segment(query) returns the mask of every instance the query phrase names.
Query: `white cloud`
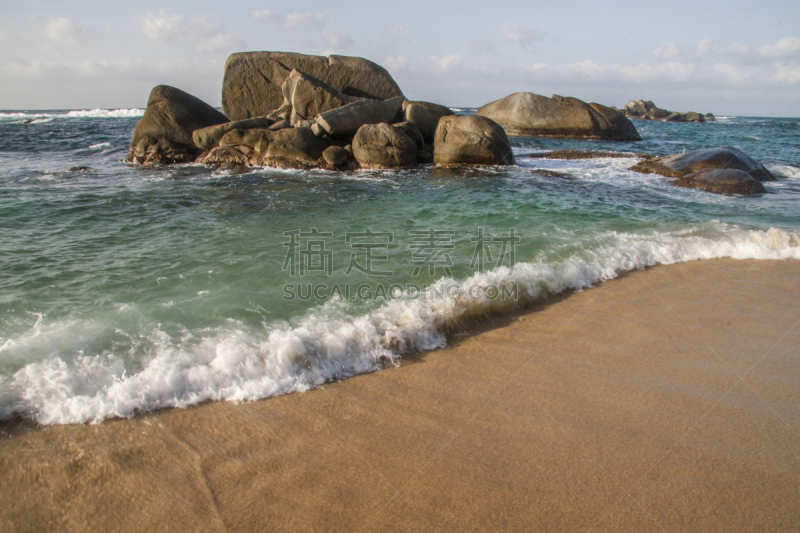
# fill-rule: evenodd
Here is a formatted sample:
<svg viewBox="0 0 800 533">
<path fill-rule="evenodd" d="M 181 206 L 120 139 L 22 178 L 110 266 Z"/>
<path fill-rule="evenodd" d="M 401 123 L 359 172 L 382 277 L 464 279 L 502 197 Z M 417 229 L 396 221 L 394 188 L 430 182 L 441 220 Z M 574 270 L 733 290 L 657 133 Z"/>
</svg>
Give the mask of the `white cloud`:
<svg viewBox="0 0 800 533">
<path fill-rule="evenodd" d="M 84 35 L 82 31 L 69 19 L 61 17 L 62 18 L 54 18 L 49 20 L 45 27 L 45 32 L 48 38 L 57 43 L 62 45 L 75 46 L 83 39 Z"/>
<path fill-rule="evenodd" d="M 518 44 L 525 45 L 533 41 L 541 39 L 544 35 L 543 31 L 520 24 L 505 23 L 500 26 L 499 33 L 501 38 Z"/>
<path fill-rule="evenodd" d="M 262 21 L 280 25 L 284 28 L 289 30 L 293 30 L 297 29 L 302 30 L 318 29 L 324 26 L 326 15 L 322 13 L 306 13 L 294 12 L 284 15 L 277 14 L 265 9 L 265 10 L 251 12 L 251 15 L 255 18 Z"/>
<path fill-rule="evenodd" d="M 456 69 L 462 65 L 462 59 L 460 55 L 455 54 L 451 55 L 448 55 L 440 58 L 435 56 L 430 56 L 430 62 L 438 68 L 438 70 L 444 71 L 448 71 Z"/>
<path fill-rule="evenodd" d="M 337 48 L 346 48 L 353 45 L 354 43 L 353 39 L 348 35 L 344 33 L 326 32 L 325 35 L 330 46 Z"/>
<path fill-rule="evenodd" d="M 766 45 L 760 48 L 759 51 L 763 56 L 784 56 L 794 54 L 800 51 L 800 38 L 796 37 L 786 37 L 779 40 L 773 45 Z"/>
<path fill-rule="evenodd" d="M 224 34 L 224 33 L 214 35 L 206 38 L 199 42 L 196 47 L 198 51 L 208 53 L 240 51 L 247 48 L 247 42 L 240 36 L 238 32 Z"/>
<path fill-rule="evenodd" d="M 667 43 L 653 50 L 653 56 L 658 59 L 673 59 L 679 55 L 679 51 L 677 47 L 674 43 Z"/>
<path fill-rule="evenodd" d="M 733 43 L 724 45 L 716 42 L 710 38 L 704 38 L 698 44 L 698 52 L 703 55 L 738 55 L 742 56 L 747 55 L 751 52 L 748 46 L 737 43 Z"/>
<path fill-rule="evenodd" d="M 182 16 L 178 14 L 172 15 L 167 14 L 162 10 L 157 14 L 147 11 L 142 18 L 142 24 L 141 28 L 144 34 L 151 40 L 155 42 L 160 42 L 166 38 L 183 20 Z"/>
</svg>

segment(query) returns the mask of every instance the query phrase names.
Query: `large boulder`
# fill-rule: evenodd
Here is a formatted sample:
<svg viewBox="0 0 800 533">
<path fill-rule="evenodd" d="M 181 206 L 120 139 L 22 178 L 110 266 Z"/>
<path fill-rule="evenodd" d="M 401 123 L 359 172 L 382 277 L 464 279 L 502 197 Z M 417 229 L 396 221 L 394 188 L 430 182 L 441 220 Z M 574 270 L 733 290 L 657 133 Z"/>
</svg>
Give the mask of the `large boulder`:
<svg viewBox="0 0 800 533">
<path fill-rule="evenodd" d="M 425 142 L 433 142 L 435 134 L 439 121 L 442 117 L 454 115 L 451 109 L 441 105 L 424 102 L 403 102 L 403 109 L 405 116 L 405 120 L 415 125 L 423 135 Z"/>
<path fill-rule="evenodd" d="M 415 165 L 417 156 L 417 146 L 413 139 L 398 128 L 386 123 L 380 124 L 368 124 L 361 127 L 356 134 L 352 143 L 352 147 L 355 158 L 363 168 L 401 168 Z"/>
<path fill-rule="evenodd" d="M 369 124 L 392 123 L 401 110 L 404 97 L 399 96 L 385 101 L 365 99 L 354 102 L 338 108 L 321 113 L 314 118 L 324 132 L 333 137 L 343 137 L 355 134 L 363 125 Z"/>
<path fill-rule="evenodd" d="M 623 140 L 642 140 L 631 122 L 618 111 L 598 104 L 588 104 L 575 98 L 555 95 L 551 98 L 527 92 L 513 94 L 481 107 L 475 114 L 490 118 L 502 126 L 509 135 L 532 136 L 548 136 L 592 139 Z"/>
<path fill-rule="evenodd" d="M 741 170 L 757 181 L 775 181 L 775 177 L 760 163 L 754 160 L 741 151 L 733 147 L 719 147 L 680 153 L 667 156 L 643 160 L 635 165 L 632 170 L 645 173 L 655 173 L 669 177 L 680 179 L 688 175 L 707 168 Z"/>
<path fill-rule="evenodd" d="M 202 150 L 194 144 L 192 133 L 196 130 L 214 125 L 229 122 L 227 117 L 201 100 L 179 89 L 164 85 L 158 85 L 151 91 L 144 114 L 134 128 L 127 161 L 146 165 L 187 162 L 192 161 Z"/>
<path fill-rule="evenodd" d="M 362 58 L 333 55 L 328 57 L 279 52 L 247 52 L 232 54 L 226 62 L 222 94 L 222 109 L 230 120 L 239 120 L 256 116 L 266 115 L 278 108 L 285 102 L 281 87 L 294 68 L 324 83 L 345 95 L 383 100 L 403 95 L 397 84 L 386 70 L 373 62 Z"/>
<path fill-rule="evenodd" d="M 223 123 L 196 130 L 192 132 L 192 139 L 195 146 L 204 150 L 210 149 L 218 145 L 219 141 L 229 132 L 235 130 L 246 130 L 256 128 L 266 128 L 272 125 L 272 121 L 264 117 L 258 117 L 250 119 Z"/>
<path fill-rule="evenodd" d="M 434 162 L 438 165 L 463 165 L 467 164 L 486 165 L 514 165 L 515 161 L 506 133 L 501 126 L 490 119 L 483 116 L 472 115 L 458 116 L 454 115 L 443 117 L 439 120 L 434 142 Z"/>
<path fill-rule="evenodd" d="M 728 169 L 708 168 L 687 175 L 675 181 L 675 185 L 721 194 L 746 195 L 762 194 L 766 192 L 764 186 L 744 170 Z"/>
</svg>

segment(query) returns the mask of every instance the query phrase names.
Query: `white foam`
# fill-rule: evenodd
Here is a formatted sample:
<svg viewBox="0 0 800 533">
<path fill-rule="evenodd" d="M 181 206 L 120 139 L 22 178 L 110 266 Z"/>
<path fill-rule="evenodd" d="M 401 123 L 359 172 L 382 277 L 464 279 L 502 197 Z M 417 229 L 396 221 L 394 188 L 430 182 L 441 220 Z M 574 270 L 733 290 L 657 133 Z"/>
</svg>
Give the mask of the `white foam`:
<svg viewBox="0 0 800 533">
<path fill-rule="evenodd" d="M 779 177 L 791 179 L 800 179 L 800 168 L 795 166 L 789 165 L 772 164 L 770 165 L 766 165 L 767 169 L 776 176 Z"/>
<path fill-rule="evenodd" d="M 391 300 L 368 314 L 348 317 L 346 302 L 333 300 L 315 308 L 293 326 L 280 322 L 258 330 L 233 320 L 213 330 L 184 331 L 168 335 L 154 324 L 147 335 L 127 336 L 144 344 L 133 346 L 142 361 L 138 367 L 125 367 L 134 354 L 109 351 L 99 355 L 62 358 L 53 335 L 74 335 L 77 327 L 89 337 L 103 325 L 66 323 L 59 327 L 43 325 L 40 317 L 29 333 L 5 342 L 0 351 L 43 352 L 42 358 L 32 361 L 0 383 L 0 417 L 7 418 L 18 412 L 43 424 L 98 422 L 109 417 L 129 417 L 138 412 L 165 407 L 182 407 L 208 400 L 245 401 L 308 389 L 331 380 L 380 369 L 385 362 L 395 362 L 406 353 L 444 347 L 446 331 L 470 318 L 500 312 L 570 289 L 584 289 L 633 269 L 709 258 L 770 259 L 800 259 L 800 235 L 773 228 L 766 231 L 747 230 L 715 221 L 679 231 L 651 231 L 635 233 L 604 232 L 582 243 L 574 255 L 548 262 L 534 261 L 475 275 L 463 281 L 439 280 L 425 298 Z M 469 288 L 518 283 L 520 303 L 487 299 L 484 292 Z M 457 294 L 446 291 L 447 286 L 460 289 Z M 146 344 L 146 358 L 140 355 Z"/>
<path fill-rule="evenodd" d="M 14 112 L 0 113 L 0 121 L 21 121 L 34 119 L 33 123 L 38 123 L 46 119 L 96 118 L 122 118 L 141 117 L 144 113 L 144 109 L 94 109 L 92 110 L 74 110 L 63 113 L 46 113 Z"/>
<path fill-rule="evenodd" d="M 97 149 L 110 148 L 111 144 L 108 142 L 102 142 L 104 143 L 99 143 L 91 145 L 87 148 L 92 149 Z"/>
</svg>

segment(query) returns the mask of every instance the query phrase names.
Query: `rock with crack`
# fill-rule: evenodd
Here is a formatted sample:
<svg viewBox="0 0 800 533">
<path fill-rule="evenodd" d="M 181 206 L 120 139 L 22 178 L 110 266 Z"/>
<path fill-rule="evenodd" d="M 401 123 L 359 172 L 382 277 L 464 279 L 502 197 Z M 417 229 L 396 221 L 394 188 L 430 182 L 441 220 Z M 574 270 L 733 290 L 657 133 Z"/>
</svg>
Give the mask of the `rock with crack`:
<svg viewBox="0 0 800 533">
<path fill-rule="evenodd" d="M 265 116 L 284 103 L 282 86 L 293 70 L 298 70 L 348 96 L 384 100 L 403 95 L 401 89 L 385 69 L 371 61 L 362 58 L 333 55 L 328 57 L 282 52 L 247 52 L 233 54 L 226 60 L 222 94 L 222 110 L 233 121 L 259 116 Z"/>
</svg>

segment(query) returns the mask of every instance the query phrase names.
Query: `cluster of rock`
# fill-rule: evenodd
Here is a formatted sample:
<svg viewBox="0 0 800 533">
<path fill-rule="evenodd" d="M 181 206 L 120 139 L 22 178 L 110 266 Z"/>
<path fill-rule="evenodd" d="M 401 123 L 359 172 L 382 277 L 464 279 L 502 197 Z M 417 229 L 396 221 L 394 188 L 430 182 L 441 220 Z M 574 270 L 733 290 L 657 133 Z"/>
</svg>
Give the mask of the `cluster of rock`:
<svg viewBox="0 0 800 533">
<path fill-rule="evenodd" d="M 704 115 L 693 111 L 683 113 L 665 110 L 657 107 L 652 101 L 637 99 L 629 101 L 625 106 L 624 111 L 625 116 L 630 119 L 659 121 L 674 122 L 712 122 L 716 120 L 713 114 L 709 113 Z"/>
<path fill-rule="evenodd" d="M 764 166 L 734 147 L 720 147 L 674 154 L 669 156 L 644 159 L 630 169 L 644 173 L 655 173 L 675 179 L 674 184 L 683 187 L 687 187 L 715 193 L 743 195 L 761 194 L 767 192 L 761 182 L 777 180 Z"/>
<path fill-rule="evenodd" d="M 128 161 L 146 165 L 195 162 L 216 166 L 273 166 L 287 168 L 345 170 L 361 168 L 403 168 L 431 162 L 444 165 L 473 164 L 515 164 L 505 131 L 485 117 L 457 116 L 447 107 L 426 102 L 407 101 L 390 75 L 381 67 L 365 59 L 339 56 L 323 57 L 287 53 L 253 52 L 233 55 L 227 60 L 222 99 L 224 114 L 198 99 L 176 88 L 161 85 L 152 90 L 144 116 L 134 129 Z"/>
<path fill-rule="evenodd" d="M 548 97 L 528 92 L 519 92 L 490 103 L 477 110 L 476 114 L 490 118 L 502 126 L 509 135 L 526 136 L 546 136 L 624 141 L 637 141 L 641 139 L 634 125 L 618 110 L 595 103 L 587 103 L 572 97 L 563 97 L 559 95 Z"/>
</svg>

